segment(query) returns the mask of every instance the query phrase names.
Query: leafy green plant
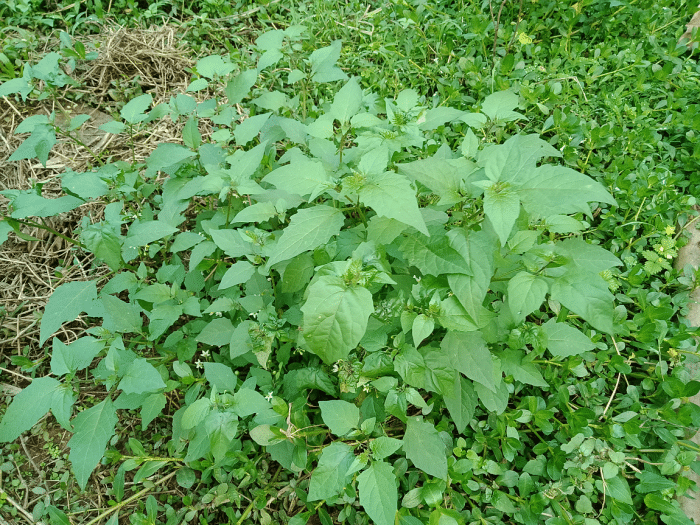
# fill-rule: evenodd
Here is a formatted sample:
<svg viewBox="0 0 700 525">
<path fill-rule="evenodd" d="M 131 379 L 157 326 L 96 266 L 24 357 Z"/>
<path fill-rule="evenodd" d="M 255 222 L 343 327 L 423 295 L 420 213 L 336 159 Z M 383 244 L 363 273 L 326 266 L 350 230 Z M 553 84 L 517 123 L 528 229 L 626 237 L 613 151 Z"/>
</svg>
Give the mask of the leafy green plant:
<svg viewBox="0 0 700 525">
<path fill-rule="evenodd" d="M 134 484 L 174 465 L 181 488 L 204 484 L 212 509 L 242 500 L 239 492 L 260 476 L 248 505 L 229 520 L 270 522 L 265 508 L 277 475 L 262 475 L 261 457 L 278 462 L 305 509 L 289 521 L 298 525 L 316 514 L 322 522 L 377 523 L 627 523 L 661 513 L 664 519 L 687 524 L 673 497 L 692 484 L 676 475 L 694 464 L 696 449 L 685 438 L 685 428 L 699 426 L 697 408 L 679 403 L 699 390 L 678 365 L 680 352 L 690 353 L 693 333 L 668 323 L 682 305 L 671 294 L 643 285 L 667 268 L 652 256 L 677 249 L 677 238 L 661 223 L 650 224 L 643 241 L 630 231 L 604 249 L 592 226 L 625 223 L 613 196 L 623 179 L 604 185 L 577 170 L 576 149 L 557 149 L 536 134 L 516 133 L 525 109 L 514 89 L 483 96 L 479 113 L 429 101 L 411 88 L 383 100 L 338 68 L 340 41 L 302 56 L 303 27 L 264 33 L 256 42 L 256 68 L 211 55 L 198 61 L 190 91 L 224 93 L 202 101 L 184 93 L 153 109 L 150 94 L 134 98 L 103 131 L 133 137 L 137 127 L 163 117 L 186 121 L 181 144 L 163 143 L 143 162 L 103 164 L 97 152 L 95 170 L 61 175 L 65 197 L 45 199 L 41 188 L 5 191 L 12 209 L 0 224 L 4 237 L 32 217 L 48 217 L 98 199 L 106 204 L 104 221 L 84 220 L 77 245 L 108 265 L 113 274 L 106 284 L 93 280 L 62 284 L 48 302 L 41 319 L 40 344 L 51 340 L 51 375 L 37 378 L 14 399 L 0 423 L 0 441 L 13 441 L 50 411 L 71 436 L 69 460 L 82 490 L 100 460 L 121 464 L 113 479 L 114 512 L 124 506 L 124 473 L 134 472 Z M 28 118 L 17 131 L 31 133 L 11 159 L 36 158 L 46 163 L 57 132 L 73 140 L 86 119 L 77 116 L 64 131 L 49 118 Z M 119 418 L 137 410 L 144 431 L 165 413 L 173 418 L 166 455 L 152 453 L 133 437 L 117 448 Z M 68 344 L 52 334 L 84 313 L 93 321 L 88 334 Z M 605 141 L 603 135 L 554 111 L 545 131 L 569 129 Z M 104 397 L 75 406 L 85 371 L 106 390 Z M 133 520 L 152 523 L 165 508 L 149 497 Z M 0 86 L 2 94 L 30 95 L 33 76 Z M 177 519 L 192 520 L 201 509 L 189 498 Z M 52 55 L 44 66 L 27 68 L 48 78 L 58 59 Z M 206 118 L 216 127 L 210 142 L 203 140 L 199 124 Z M 289 65 L 286 83 L 266 70 Z M 420 18 L 406 6 L 405 25 Z M 344 81 L 337 93 L 324 83 Z M 533 91 L 520 90 L 526 102 Z"/>
</svg>

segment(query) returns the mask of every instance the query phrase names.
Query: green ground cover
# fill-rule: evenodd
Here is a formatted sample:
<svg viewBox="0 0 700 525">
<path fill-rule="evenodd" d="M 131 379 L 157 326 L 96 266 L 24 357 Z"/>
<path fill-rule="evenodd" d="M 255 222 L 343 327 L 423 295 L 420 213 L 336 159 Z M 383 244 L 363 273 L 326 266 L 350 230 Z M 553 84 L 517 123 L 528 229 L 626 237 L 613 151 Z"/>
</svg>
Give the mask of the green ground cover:
<svg viewBox="0 0 700 525">
<path fill-rule="evenodd" d="M 46 164 L 63 139 L 89 150 L 78 132 L 91 116 L 35 115 L 31 108 L 48 101 L 98 103 L 73 75 L 99 58 L 98 35 L 114 22 L 134 29 L 166 24 L 175 25 L 193 60 L 185 90 L 162 97 L 132 78 L 112 84 L 112 100 L 99 106 L 114 118 L 99 129 L 124 141 L 128 155 L 117 160 L 108 149 L 90 151 L 90 166 L 57 174 L 63 195 L 45 195 L 45 180 L 6 190 L 0 241 L 26 235 L 25 227 L 48 228 L 42 220 L 89 206 L 101 212 L 84 218 L 67 241 L 76 254 L 94 254 L 81 279 L 61 282 L 37 314 L 38 340 L 2 354 L 2 381 L 23 389 L 5 394 L 0 425 L 0 515 L 11 522 L 95 523 L 375 524 L 379 525 L 687 523 L 676 498 L 695 486 L 682 472 L 700 469 L 697 446 L 686 438 L 700 426 L 700 409 L 683 401 L 700 390 L 683 365 L 697 360 L 695 331 L 683 322 L 696 272 L 672 267 L 696 213 L 700 75 L 694 51 L 676 43 L 695 7 L 687 2 L 553 1 L 359 3 L 355 1 L 241 4 L 201 0 L 147 3 L 92 1 L 81 3 L 10 2 L 1 8 L 0 96 L 28 113 L 14 132 L 24 139 L 7 161 Z M 138 144 L 163 121 L 179 132 L 142 155 Z M 32 436 L 49 453 L 39 469 L 22 436 Z M 56 331 L 80 317 L 89 325 L 70 338 Z"/>
</svg>

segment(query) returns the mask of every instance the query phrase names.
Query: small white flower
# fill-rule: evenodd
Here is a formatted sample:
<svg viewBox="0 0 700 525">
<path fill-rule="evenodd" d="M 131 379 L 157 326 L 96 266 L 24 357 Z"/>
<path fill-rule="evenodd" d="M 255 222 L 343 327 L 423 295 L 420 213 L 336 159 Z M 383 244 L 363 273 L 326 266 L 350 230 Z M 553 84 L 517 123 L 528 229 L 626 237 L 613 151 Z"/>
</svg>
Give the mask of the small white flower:
<svg viewBox="0 0 700 525">
<path fill-rule="evenodd" d="M 265 397 L 265 398 L 267 401 L 271 401 L 273 397 L 273 391 L 269 392 L 268 393 Z"/>
<path fill-rule="evenodd" d="M 210 354 L 210 352 L 209 350 L 205 350 L 201 352 L 201 357 L 206 358 L 208 358 Z"/>
<path fill-rule="evenodd" d="M 371 390 L 370 386 L 368 385 L 363 385 L 363 388 L 364 392 L 369 393 Z"/>
<path fill-rule="evenodd" d="M 332 371 L 335 373 L 337 373 L 339 370 L 338 364 L 334 364 L 332 368 Z"/>
<path fill-rule="evenodd" d="M 203 367 L 203 363 L 199 360 L 198 359 L 195 363 L 196 368 L 198 369 L 202 369 Z"/>
</svg>

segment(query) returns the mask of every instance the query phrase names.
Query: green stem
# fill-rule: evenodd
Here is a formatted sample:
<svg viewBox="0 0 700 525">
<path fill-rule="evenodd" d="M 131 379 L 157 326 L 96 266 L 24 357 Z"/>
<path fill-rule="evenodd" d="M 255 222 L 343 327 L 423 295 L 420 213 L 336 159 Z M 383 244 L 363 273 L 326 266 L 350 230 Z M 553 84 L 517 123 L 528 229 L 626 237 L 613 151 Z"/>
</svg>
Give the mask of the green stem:
<svg viewBox="0 0 700 525">
<path fill-rule="evenodd" d="M 55 128 L 55 131 L 59 133 L 59 134 L 68 138 L 75 142 L 77 144 L 83 147 L 101 166 L 105 165 L 104 161 L 86 144 L 78 137 L 73 135 L 69 132 L 64 131 L 59 128 Z"/>
<path fill-rule="evenodd" d="M 249 515 L 252 511 L 252 508 L 254 504 L 254 501 L 251 501 L 249 505 L 246 508 L 240 518 L 236 523 L 236 525 L 241 525 L 243 522 Z"/>
<path fill-rule="evenodd" d="M 177 474 L 177 469 L 163 478 L 159 480 L 151 487 L 145 488 L 125 500 L 120 502 L 103 512 L 95 518 L 87 523 L 86 525 L 95 525 L 114 512 L 119 510 L 133 501 L 139 498 L 150 491 L 157 486 L 164 483 Z"/>
<path fill-rule="evenodd" d="M 154 457 L 146 456 L 148 457 L 136 456 L 132 456 L 122 455 L 119 459 L 132 459 L 144 461 L 144 462 L 149 461 L 177 462 L 184 462 L 184 458 L 160 457 Z"/>
<path fill-rule="evenodd" d="M 83 249 L 87 250 L 87 248 L 81 243 L 59 232 L 48 226 L 32 221 L 27 221 L 20 219 L 13 218 L 5 216 L 1 216 L 3 221 L 7 218 L 13 221 L 16 221 L 26 226 L 39 228 L 49 232 L 61 238 L 70 243 Z"/>
</svg>

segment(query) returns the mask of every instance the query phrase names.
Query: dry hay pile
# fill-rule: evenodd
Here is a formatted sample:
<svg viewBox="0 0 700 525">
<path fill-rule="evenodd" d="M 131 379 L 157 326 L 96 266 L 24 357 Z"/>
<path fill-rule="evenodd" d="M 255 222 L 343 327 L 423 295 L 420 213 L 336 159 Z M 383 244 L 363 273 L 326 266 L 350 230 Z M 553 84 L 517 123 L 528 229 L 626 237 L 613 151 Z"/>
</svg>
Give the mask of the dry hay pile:
<svg viewBox="0 0 700 525">
<path fill-rule="evenodd" d="M 160 28 L 147 30 L 120 28 L 114 29 L 100 35 L 99 57 L 82 76 L 82 82 L 93 89 L 96 96 L 101 98 L 108 94 L 113 86 L 119 86 L 125 81 L 133 81 L 139 84 L 144 91 L 152 92 L 154 98 L 159 99 L 175 91 L 183 92 L 190 79 L 189 69 L 194 64 L 180 45 L 174 28 L 169 25 Z"/>
<path fill-rule="evenodd" d="M 142 162 L 162 142 L 180 142 L 182 122 L 174 123 L 168 119 L 153 122 L 137 130 L 133 137 L 133 150 L 126 136 L 107 134 L 97 128 L 111 119 L 104 95 L 116 79 L 138 75 L 143 91 L 152 91 L 155 104 L 169 100 L 170 96 L 184 91 L 190 76 L 184 69 L 191 63 L 175 45 L 175 30 L 169 26 L 155 30 L 133 30 L 121 28 L 100 35 L 100 55 L 97 60 L 87 63 L 89 68 L 82 76 L 81 99 L 98 107 L 62 99 L 40 106 L 29 100 L 25 103 L 5 97 L 0 98 L 0 189 L 29 189 L 34 184 L 43 184 L 42 195 L 47 198 L 62 196 L 60 175 L 69 169 L 78 172 L 92 171 L 100 165 L 92 155 L 97 154 L 105 163 L 121 160 Z M 39 345 L 39 316 L 46 302 L 57 286 L 68 281 L 94 279 L 109 274 L 107 266 L 94 264 L 93 257 L 56 235 L 37 228 L 23 227 L 22 231 L 41 240 L 25 241 L 11 233 L 7 242 L 0 246 L 0 363 L 13 355 L 24 355 L 32 360 L 45 356 Z M 28 135 L 13 136 L 14 128 L 27 117 L 38 113 L 55 114 L 55 124 L 63 127 L 74 115 L 87 114 L 92 116 L 79 131 L 79 138 L 90 150 L 59 134 L 45 167 L 36 159 L 8 162 L 10 156 Z M 30 217 L 71 238 L 77 238 L 77 227 L 86 215 L 92 223 L 101 220 L 105 203 L 94 202 L 86 204 L 70 212 L 44 219 Z M 74 341 L 88 325 L 80 320 L 63 327 L 60 338 L 66 342 Z M 0 194 L 0 213 L 7 213 L 8 200 Z M 205 137 L 212 131 L 205 124 L 201 130 Z"/>
</svg>

